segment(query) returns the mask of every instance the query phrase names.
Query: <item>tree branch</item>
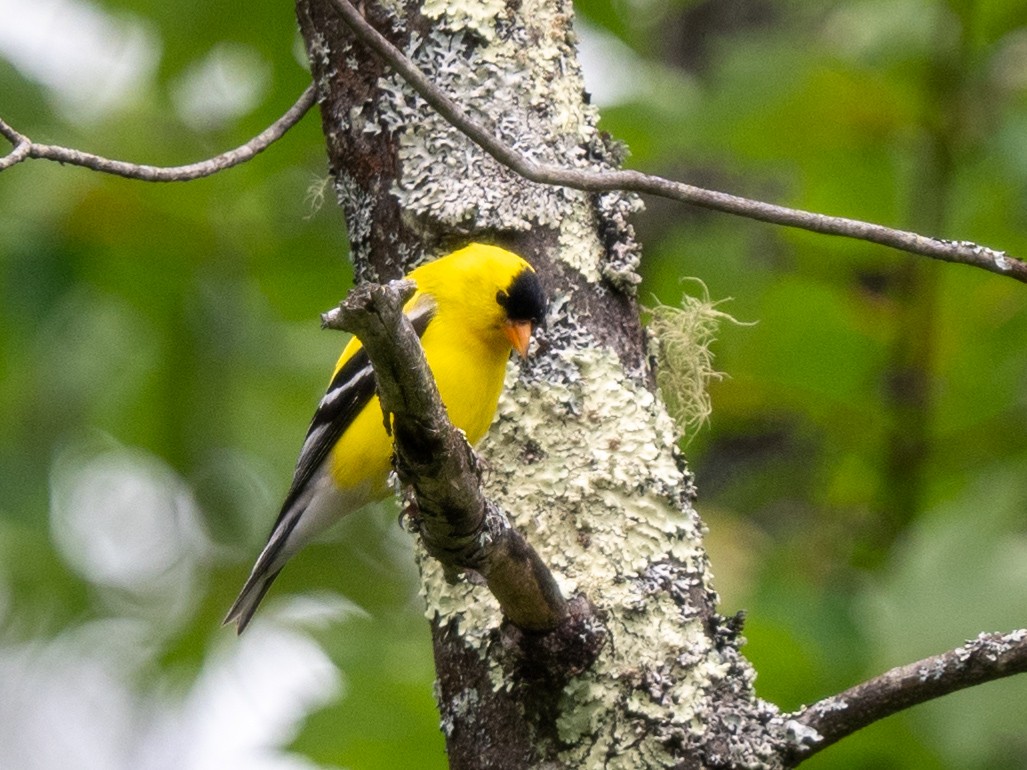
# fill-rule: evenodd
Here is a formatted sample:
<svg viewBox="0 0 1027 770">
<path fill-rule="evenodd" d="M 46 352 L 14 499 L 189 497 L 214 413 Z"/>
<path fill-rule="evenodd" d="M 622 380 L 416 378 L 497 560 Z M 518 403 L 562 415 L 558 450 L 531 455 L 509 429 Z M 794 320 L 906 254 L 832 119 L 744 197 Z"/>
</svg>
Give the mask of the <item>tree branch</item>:
<svg viewBox="0 0 1027 770">
<path fill-rule="evenodd" d="M 793 766 L 862 728 L 899 711 L 962 689 L 1027 671 L 1027 629 L 1019 629 L 1006 633 L 983 633 L 954 650 L 893 669 L 875 678 L 781 718 L 792 737 L 794 748 L 786 760 Z"/>
<path fill-rule="evenodd" d="M 315 85 L 310 85 L 284 115 L 255 137 L 241 146 L 206 160 L 182 166 L 165 167 L 137 164 L 112 159 L 66 147 L 37 143 L 17 131 L 0 118 L 0 133 L 12 143 L 14 150 L 0 159 L 0 172 L 26 159 L 36 158 L 85 167 L 96 171 L 148 182 L 168 182 L 187 181 L 212 175 L 222 170 L 250 160 L 280 138 L 303 117 L 315 102 L 316 94 Z"/>
<path fill-rule="evenodd" d="M 389 424 L 394 435 L 397 474 L 413 488 L 417 509 L 414 518 L 428 552 L 442 563 L 450 575 L 467 568 L 482 574 L 510 622 L 527 631 L 552 631 L 568 617 L 568 607 L 551 574 L 531 545 L 510 525 L 504 512 L 482 495 L 476 457 L 463 435 L 450 424 L 417 336 L 402 308 L 416 288 L 411 281 L 394 281 L 386 285 L 365 284 L 354 289 L 338 308 L 322 316 L 324 326 L 353 332 L 359 338 L 373 366 L 383 411 L 391 417 Z"/>
<path fill-rule="evenodd" d="M 524 156 L 467 113 L 437 86 L 407 57 L 367 22 L 349 0 L 331 0 L 333 6 L 359 39 L 393 67 L 397 73 L 445 119 L 500 163 L 532 182 L 567 187 L 589 192 L 628 191 L 658 196 L 756 220 L 826 234 L 858 239 L 943 261 L 966 264 L 1027 283 L 1027 262 L 973 242 L 944 240 L 862 221 L 799 210 L 698 187 L 633 170 L 592 171 L 536 162 Z M 489 107 L 481 105 L 483 113 Z"/>
</svg>

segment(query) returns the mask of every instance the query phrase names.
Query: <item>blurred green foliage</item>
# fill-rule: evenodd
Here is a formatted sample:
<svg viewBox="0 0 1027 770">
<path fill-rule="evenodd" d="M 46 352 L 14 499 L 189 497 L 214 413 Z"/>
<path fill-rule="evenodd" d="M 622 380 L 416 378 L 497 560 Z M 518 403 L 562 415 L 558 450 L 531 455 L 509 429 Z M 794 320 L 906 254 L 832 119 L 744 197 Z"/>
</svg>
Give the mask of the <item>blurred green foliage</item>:
<svg viewBox="0 0 1027 770">
<path fill-rule="evenodd" d="M 344 296 L 350 281 L 342 219 L 331 198 L 315 206 L 326 172 L 319 122 L 312 115 L 272 149 L 240 168 L 185 185 L 147 185 L 35 161 L 0 174 L 0 603 L 0 671 L 27 676 L 25 713 L 59 707 L 62 720 L 97 719 L 96 698 L 55 702 L 40 685 L 51 653 L 78 673 L 99 660 L 95 639 L 120 640 L 109 687 L 150 716 L 119 727 L 115 708 L 93 740 L 128 741 L 125 766 L 137 766 L 160 708 L 185 715 L 211 669 L 243 649 L 218 627 L 287 486 L 302 434 L 342 340 L 318 329 L 317 314 Z M 981 631 L 1015 628 L 1027 617 L 1027 295 L 1018 283 L 969 269 L 651 200 L 635 225 L 646 247 L 644 293 L 670 305 L 679 302 L 683 276 L 698 276 L 733 316 L 756 326 L 724 326 L 714 349 L 725 379 L 714 383 L 712 422 L 687 445 L 725 612 L 748 609 L 746 652 L 759 670 L 759 694 L 788 709 L 830 694 L 890 667 L 955 646 Z M 914 0 L 706 0 L 582 0 L 576 10 L 641 75 L 619 103 L 603 107 L 603 127 L 629 146 L 634 167 L 774 202 L 896 225 L 1027 255 L 1027 8 L 1018 3 Z M 198 160 L 246 140 L 283 112 L 307 83 L 289 4 L 251 3 L 244 14 L 226 4 L 105 0 L 106 14 L 143 31 L 153 69 L 107 110 L 89 111 L 118 87 L 98 80 L 93 92 L 62 96 L 20 58 L 0 59 L 0 116 L 31 137 L 133 160 L 171 164 Z M 265 728 L 267 745 L 288 744 L 317 764 L 366 768 L 445 767 L 431 694 L 431 650 L 406 537 L 387 508 L 358 516 L 283 572 L 266 623 L 313 635 L 342 673 L 333 696 L 309 694 L 287 724 Z M 1018 715 L 1027 684 L 1014 678 L 918 708 L 868 729 L 808 764 L 834 768 L 1015 768 L 1027 765 L 1027 734 Z M 257 62 L 250 102 L 210 123 L 197 122 L 182 95 L 211 62 Z M 291 703 L 288 683 L 271 685 L 242 669 L 224 690 L 246 694 L 234 713 L 257 724 L 269 701 Z M 177 525 L 174 560 L 126 515 L 148 501 Z M 286 600 L 302 593 L 348 597 L 335 613 Z M 16 766 L 53 768 L 61 754 L 41 750 Z M 134 560 L 99 568 L 127 548 Z"/>
</svg>

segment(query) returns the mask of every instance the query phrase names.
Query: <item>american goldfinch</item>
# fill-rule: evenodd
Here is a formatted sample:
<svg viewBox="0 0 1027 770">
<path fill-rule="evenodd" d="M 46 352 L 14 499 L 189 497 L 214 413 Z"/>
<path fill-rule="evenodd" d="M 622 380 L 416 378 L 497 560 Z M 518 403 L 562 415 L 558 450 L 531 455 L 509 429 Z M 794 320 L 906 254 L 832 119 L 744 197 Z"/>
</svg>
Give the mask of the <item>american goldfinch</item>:
<svg viewBox="0 0 1027 770">
<path fill-rule="evenodd" d="M 533 330 L 543 319 L 547 302 L 535 270 L 519 256 L 494 246 L 473 244 L 415 269 L 407 276 L 418 288 L 403 309 L 420 337 L 425 355 L 452 423 L 474 444 L 484 436 L 495 414 L 511 349 L 525 357 Z M 341 354 L 326 392 L 315 412 L 297 462 L 293 480 L 269 539 L 224 622 L 236 622 L 239 633 L 247 626 L 256 608 L 287 560 L 312 538 L 345 515 L 389 495 L 388 476 L 391 468 L 392 438 L 386 433 L 370 362 L 355 336 Z"/>
</svg>

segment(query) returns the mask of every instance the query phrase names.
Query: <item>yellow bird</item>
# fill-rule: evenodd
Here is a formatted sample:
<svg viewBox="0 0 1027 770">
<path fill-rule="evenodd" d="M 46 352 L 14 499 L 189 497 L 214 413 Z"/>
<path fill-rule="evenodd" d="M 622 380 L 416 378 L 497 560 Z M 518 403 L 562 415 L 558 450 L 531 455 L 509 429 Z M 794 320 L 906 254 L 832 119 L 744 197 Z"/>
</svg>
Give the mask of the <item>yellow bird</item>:
<svg viewBox="0 0 1027 770">
<path fill-rule="evenodd" d="M 495 414 L 511 349 L 525 357 L 533 329 L 542 322 L 546 308 L 545 294 L 534 270 L 522 257 L 498 247 L 475 243 L 413 270 L 407 277 L 418 287 L 404 309 L 418 335 L 451 422 L 474 444 L 484 436 Z M 223 623 L 236 622 L 240 634 L 286 561 L 312 538 L 345 515 L 389 495 L 387 479 L 391 468 L 392 440 L 385 430 L 371 366 L 359 341 L 354 336 L 342 352 L 326 393 L 315 412 L 297 462 L 292 483 L 268 541 Z"/>
</svg>

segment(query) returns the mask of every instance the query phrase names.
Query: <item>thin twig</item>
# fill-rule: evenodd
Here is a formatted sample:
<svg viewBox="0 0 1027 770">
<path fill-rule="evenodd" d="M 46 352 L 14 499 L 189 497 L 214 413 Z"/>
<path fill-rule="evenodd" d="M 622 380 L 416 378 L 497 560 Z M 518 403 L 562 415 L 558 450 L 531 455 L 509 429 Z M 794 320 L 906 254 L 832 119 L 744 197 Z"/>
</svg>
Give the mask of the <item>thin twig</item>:
<svg viewBox="0 0 1027 770">
<path fill-rule="evenodd" d="M 836 695 L 780 718 L 791 737 L 793 748 L 788 760 L 791 767 L 862 728 L 906 708 L 969 687 L 1027 671 L 1027 629 L 1018 629 L 1008 633 L 983 633 L 954 650 L 894 669 Z"/>
<path fill-rule="evenodd" d="M 331 0 L 333 5 L 358 38 L 392 66 L 400 76 L 444 118 L 500 163 L 532 182 L 566 187 L 590 192 L 629 191 L 662 197 L 748 218 L 819 233 L 853 238 L 944 261 L 971 265 L 1027 283 L 1027 262 L 990 248 L 968 241 L 949 241 L 852 219 L 799 210 L 698 187 L 633 170 L 592 171 L 536 162 L 524 156 L 475 119 L 429 79 L 414 63 L 371 26 L 349 0 Z M 488 105 L 480 105 L 481 112 L 487 110 Z"/>
<path fill-rule="evenodd" d="M 203 161 L 181 166 L 163 167 L 125 162 L 61 146 L 35 143 L 0 119 L 0 133 L 14 145 L 12 152 L 0 159 L 0 171 L 29 158 L 46 159 L 132 179 L 151 182 L 177 182 L 202 178 L 247 161 L 255 156 L 280 138 L 303 117 L 315 102 L 316 94 L 314 85 L 310 85 L 284 115 L 251 140 L 238 147 Z"/>
</svg>

